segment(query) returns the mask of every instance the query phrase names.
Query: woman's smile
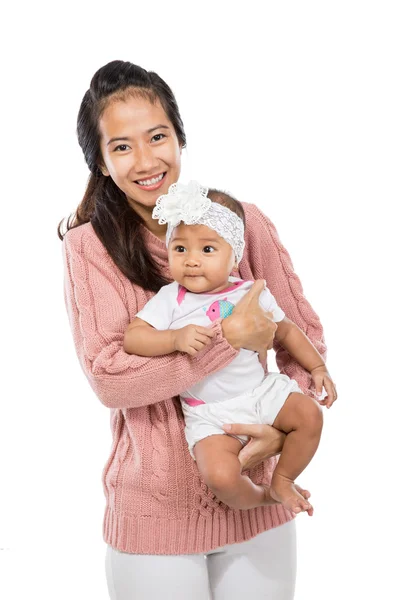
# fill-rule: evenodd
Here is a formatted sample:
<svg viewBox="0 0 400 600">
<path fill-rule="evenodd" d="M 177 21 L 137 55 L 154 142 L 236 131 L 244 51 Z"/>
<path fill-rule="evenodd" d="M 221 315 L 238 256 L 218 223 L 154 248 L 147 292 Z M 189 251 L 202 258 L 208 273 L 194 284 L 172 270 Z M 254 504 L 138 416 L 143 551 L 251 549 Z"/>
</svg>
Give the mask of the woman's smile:
<svg viewBox="0 0 400 600">
<path fill-rule="evenodd" d="M 166 172 L 165 172 L 155 176 L 151 177 L 151 178 L 140 180 L 138 180 L 134 182 L 139 188 L 148 191 L 152 191 L 160 188 L 163 183 L 162 184 L 164 177 L 165 179 Z"/>
</svg>

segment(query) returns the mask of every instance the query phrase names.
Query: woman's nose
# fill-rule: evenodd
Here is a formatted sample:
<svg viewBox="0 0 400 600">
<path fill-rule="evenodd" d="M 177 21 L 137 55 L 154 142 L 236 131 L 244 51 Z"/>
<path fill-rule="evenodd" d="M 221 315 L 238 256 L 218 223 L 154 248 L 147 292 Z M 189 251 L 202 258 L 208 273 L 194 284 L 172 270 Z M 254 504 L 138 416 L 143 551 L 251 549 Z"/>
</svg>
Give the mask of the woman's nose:
<svg viewBox="0 0 400 600">
<path fill-rule="evenodd" d="M 152 149 L 146 146 L 137 149 L 135 157 L 135 161 L 134 168 L 137 174 L 145 173 L 151 171 L 157 164 L 157 160 L 153 153 Z"/>
</svg>

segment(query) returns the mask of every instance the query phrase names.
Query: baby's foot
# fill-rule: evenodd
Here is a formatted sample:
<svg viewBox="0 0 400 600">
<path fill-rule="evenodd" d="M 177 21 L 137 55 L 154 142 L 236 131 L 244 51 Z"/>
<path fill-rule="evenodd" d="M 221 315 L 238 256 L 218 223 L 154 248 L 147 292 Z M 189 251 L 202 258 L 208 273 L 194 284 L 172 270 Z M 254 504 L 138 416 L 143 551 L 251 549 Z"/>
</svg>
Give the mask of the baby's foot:
<svg viewBox="0 0 400 600">
<path fill-rule="evenodd" d="M 274 473 L 271 484 L 270 493 L 271 497 L 293 512 L 298 513 L 305 511 L 311 516 L 313 515 L 313 506 L 307 501 L 311 494 L 306 490 L 304 490 L 297 485 L 291 480 L 281 475 Z"/>
<path fill-rule="evenodd" d="M 265 492 L 265 500 L 267 505 L 281 503 L 281 501 L 276 499 L 276 498 L 271 495 L 271 489 L 269 486 L 263 485 Z M 296 491 L 303 496 L 303 498 L 307 500 L 310 496 L 311 495 L 309 491 L 302 488 L 298 485 L 297 484 L 293 484 Z M 313 512 L 313 508 L 311 506 L 311 512 L 308 511 L 309 515 L 311 516 Z"/>
</svg>

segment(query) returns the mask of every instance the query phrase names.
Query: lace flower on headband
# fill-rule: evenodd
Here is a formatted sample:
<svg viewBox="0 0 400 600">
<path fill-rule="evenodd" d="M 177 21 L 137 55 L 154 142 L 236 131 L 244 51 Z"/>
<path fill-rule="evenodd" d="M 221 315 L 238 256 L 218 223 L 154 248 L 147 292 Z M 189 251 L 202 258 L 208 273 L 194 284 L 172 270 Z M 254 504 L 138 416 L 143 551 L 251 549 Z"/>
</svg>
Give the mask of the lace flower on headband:
<svg viewBox="0 0 400 600">
<path fill-rule="evenodd" d="M 198 221 L 209 208 L 212 202 L 207 196 L 208 188 L 202 186 L 196 181 L 191 180 L 188 185 L 179 183 L 174 183 L 169 187 L 168 194 L 160 196 L 157 200 L 151 216 L 155 219 L 159 218 L 159 223 L 163 224 L 167 223 L 174 227 L 178 225 L 182 220 L 185 224 L 196 224 Z"/>
<path fill-rule="evenodd" d="M 245 244 L 244 239 L 244 225 L 242 219 L 227 207 L 211 201 L 207 194 L 209 189 L 192 180 L 189 184 L 175 183 L 170 186 L 167 194 L 159 197 L 151 215 L 161 224 L 167 223 L 166 244 L 168 246 L 173 230 L 177 226 L 182 222 L 188 225 L 197 224 L 202 224 L 214 230 L 232 246 L 237 263 L 241 261 Z"/>
</svg>

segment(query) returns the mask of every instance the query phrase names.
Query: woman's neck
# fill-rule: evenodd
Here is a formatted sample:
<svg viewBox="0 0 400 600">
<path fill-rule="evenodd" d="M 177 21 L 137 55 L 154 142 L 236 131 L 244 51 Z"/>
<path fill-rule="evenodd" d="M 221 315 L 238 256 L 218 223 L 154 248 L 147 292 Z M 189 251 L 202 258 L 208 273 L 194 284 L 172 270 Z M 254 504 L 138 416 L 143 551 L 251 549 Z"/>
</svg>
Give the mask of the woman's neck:
<svg viewBox="0 0 400 600">
<path fill-rule="evenodd" d="M 157 237 L 162 241 L 165 242 L 167 229 L 167 225 L 165 224 L 160 225 L 157 220 L 152 218 L 154 206 L 147 207 L 140 204 L 129 198 L 128 197 L 128 201 L 132 208 L 141 216 L 144 221 L 145 226 L 151 233 Z"/>
</svg>

